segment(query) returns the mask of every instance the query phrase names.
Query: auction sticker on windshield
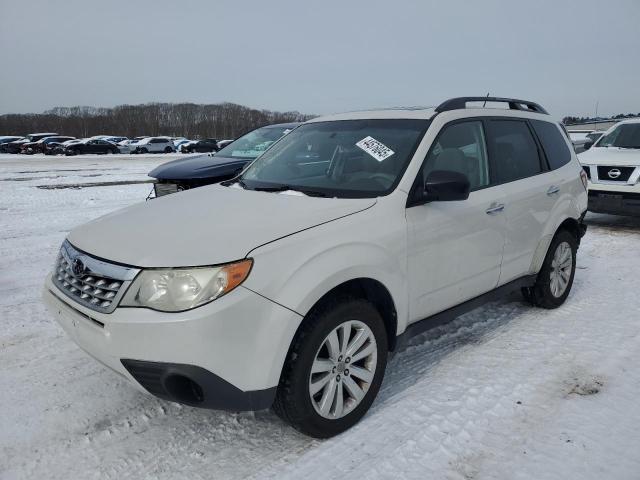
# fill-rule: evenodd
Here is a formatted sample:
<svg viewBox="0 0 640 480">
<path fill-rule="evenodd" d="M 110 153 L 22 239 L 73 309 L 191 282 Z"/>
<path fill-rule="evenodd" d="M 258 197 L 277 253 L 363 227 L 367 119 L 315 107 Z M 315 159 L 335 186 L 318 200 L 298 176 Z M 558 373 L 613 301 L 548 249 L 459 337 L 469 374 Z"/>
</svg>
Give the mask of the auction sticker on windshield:
<svg viewBox="0 0 640 480">
<path fill-rule="evenodd" d="M 384 160 L 394 154 L 395 152 L 382 143 L 370 136 L 368 136 L 356 143 L 356 146 L 360 148 L 366 152 L 380 162 Z"/>
</svg>

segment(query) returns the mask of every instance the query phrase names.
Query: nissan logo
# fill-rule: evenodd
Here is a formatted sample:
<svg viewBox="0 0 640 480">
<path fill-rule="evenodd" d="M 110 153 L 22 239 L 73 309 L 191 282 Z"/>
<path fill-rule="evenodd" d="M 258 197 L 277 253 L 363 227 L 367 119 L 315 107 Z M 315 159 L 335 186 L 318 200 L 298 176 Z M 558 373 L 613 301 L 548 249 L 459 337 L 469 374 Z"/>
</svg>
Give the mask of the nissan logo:
<svg viewBox="0 0 640 480">
<path fill-rule="evenodd" d="M 619 169 L 615 168 L 614 169 L 610 169 L 608 172 L 608 176 L 613 179 L 614 179 L 618 178 L 621 174 L 621 172 Z"/>
<path fill-rule="evenodd" d="M 77 258 L 73 260 L 72 265 L 72 271 L 75 276 L 78 277 L 82 276 L 85 272 L 86 268 L 84 264 L 81 259 Z"/>
</svg>

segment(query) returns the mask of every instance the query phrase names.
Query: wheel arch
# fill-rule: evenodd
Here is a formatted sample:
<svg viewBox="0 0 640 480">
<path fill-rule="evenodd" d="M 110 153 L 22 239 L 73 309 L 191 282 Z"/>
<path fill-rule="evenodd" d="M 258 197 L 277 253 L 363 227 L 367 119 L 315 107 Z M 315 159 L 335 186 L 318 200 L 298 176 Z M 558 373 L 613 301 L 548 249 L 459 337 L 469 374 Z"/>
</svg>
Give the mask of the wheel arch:
<svg viewBox="0 0 640 480">
<path fill-rule="evenodd" d="M 557 228 L 554 236 L 561 230 L 566 230 L 574 236 L 575 236 L 578 246 L 580 242 L 582 234 L 580 224 L 580 222 L 574 218 L 570 217 L 564 220 Z"/>
<path fill-rule="evenodd" d="M 582 235 L 581 224 L 580 220 L 572 217 L 565 217 L 557 226 L 557 227 L 546 234 L 541 238 L 533 257 L 530 269 L 530 273 L 538 273 L 542 267 L 552 241 L 559 232 L 565 230 L 570 232 L 576 239 L 578 246 L 579 246 Z"/>
<path fill-rule="evenodd" d="M 307 315 L 316 309 L 321 307 L 337 297 L 343 296 L 367 300 L 373 305 L 380 314 L 383 319 L 388 339 L 389 350 L 394 351 L 396 344 L 398 321 L 396 306 L 393 298 L 389 290 L 378 280 L 366 277 L 361 277 L 349 280 L 337 285 L 327 292 L 312 306 Z M 304 319 L 298 329 L 298 331 L 304 322 Z"/>
</svg>

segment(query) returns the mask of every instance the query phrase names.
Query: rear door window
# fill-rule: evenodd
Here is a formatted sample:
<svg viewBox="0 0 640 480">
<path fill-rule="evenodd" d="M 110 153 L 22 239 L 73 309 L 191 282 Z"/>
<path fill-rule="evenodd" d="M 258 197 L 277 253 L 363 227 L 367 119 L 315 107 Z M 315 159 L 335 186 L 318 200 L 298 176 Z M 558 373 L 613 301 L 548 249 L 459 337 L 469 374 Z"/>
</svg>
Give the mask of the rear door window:
<svg viewBox="0 0 640 480">
<path fill-rule="evenodd" d="M 571 158 L 571 153 L 561 132 L 558 126 L 554 123 L 537 120 L 532 120 L 531 123 L 543 147 L 550 168 L 554 170 L 563 166 L 570 162 Z"/>
<path fill-rule="evenodd" d="M 525 120 L 489 120 L 489 139 L 491 160 L 495 178 L 495 183 L 501 184 L 536 175 L 542 172 L 542 166 L 537 145 Z"/>
</svg>

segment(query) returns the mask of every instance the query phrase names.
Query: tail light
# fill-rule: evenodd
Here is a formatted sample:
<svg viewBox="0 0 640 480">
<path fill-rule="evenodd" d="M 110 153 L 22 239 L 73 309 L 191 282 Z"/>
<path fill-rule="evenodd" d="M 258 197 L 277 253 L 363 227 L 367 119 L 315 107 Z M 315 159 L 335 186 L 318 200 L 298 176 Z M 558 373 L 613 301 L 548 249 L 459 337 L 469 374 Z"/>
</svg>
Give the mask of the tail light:
<svg viewBox="0 0 640 480">
<path fill-rule="evenodd" d="M 585 190 L 588 190 L 588 178 L 586 172 L 583 170 L 581 170 L 580 173 L 580 177 Z"/>
</svg>

